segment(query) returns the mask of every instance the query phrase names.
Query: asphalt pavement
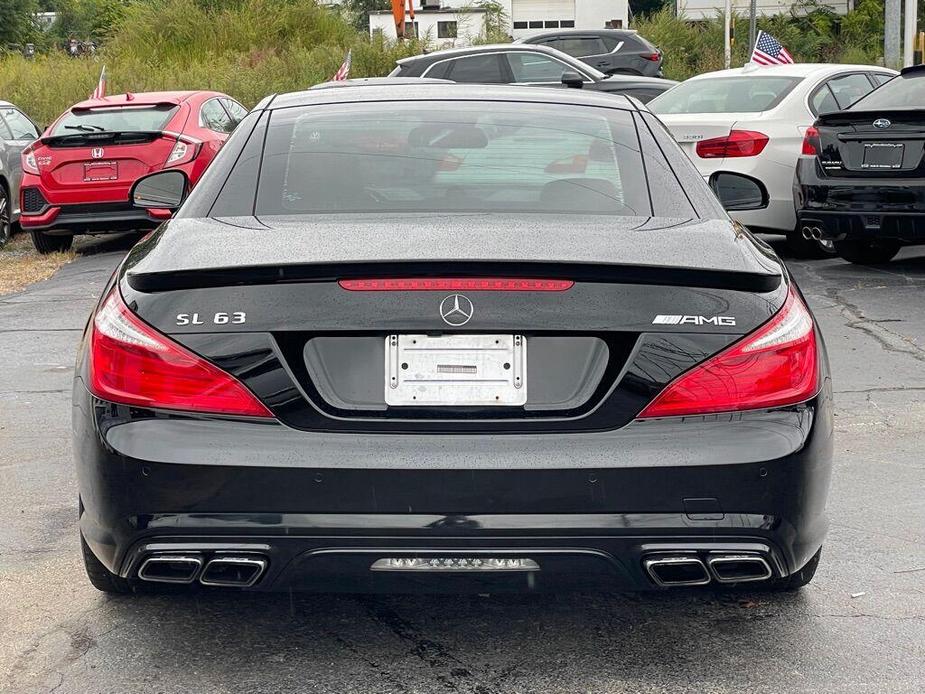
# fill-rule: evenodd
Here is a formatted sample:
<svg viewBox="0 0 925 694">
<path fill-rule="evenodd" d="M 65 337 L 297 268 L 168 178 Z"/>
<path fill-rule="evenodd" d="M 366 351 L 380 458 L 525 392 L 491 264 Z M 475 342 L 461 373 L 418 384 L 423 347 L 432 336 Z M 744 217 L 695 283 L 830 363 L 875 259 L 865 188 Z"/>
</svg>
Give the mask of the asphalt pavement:
<svg viewBox="0 0 925 694">
<path fill-rule="evenodd" d="M 832 362 L 837 403 L 836 464 L 829 504 L 830 532 L 815 581 L 798 594 L 685 591 L 618 595 L 372 596 L 206 593 L 193 595 L 108 597 L 95 591 L 85 578 L 77 544 L 77 491 L 70 449 L 70 388 L 75 350 L 85 321 L 107 277 L 132 242 L 124 237 L 84 243 L 80 257 L 52 278 L 21 293 L 0 297 L 0 691 L 77 693 L 192 692 L 204 694 L 259 692 L 377 693 L 457 692 L 478 694 L 612 692 L 925 692 L 925 247 L 905 250 L 894 263 L 874 270 L 835 260 L 789 262 L 820 322 Z"/>
</svg>

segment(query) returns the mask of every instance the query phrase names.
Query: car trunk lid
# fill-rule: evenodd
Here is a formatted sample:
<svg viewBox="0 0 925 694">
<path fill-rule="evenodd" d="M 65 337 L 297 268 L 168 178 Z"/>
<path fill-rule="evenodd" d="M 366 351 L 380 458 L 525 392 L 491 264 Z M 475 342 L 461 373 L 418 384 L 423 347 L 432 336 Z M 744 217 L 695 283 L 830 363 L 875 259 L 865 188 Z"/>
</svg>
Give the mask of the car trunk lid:
<svg viewBox="0 0 925 694">
<path fill-rule="evenodd" d="M 722 113 L 711 113 L 695 114 L 687 113 L 685 114 L 659 114 L 658 117 L 669 130 L 674 138 L 693 161 L 699 165 L 705 162 L 696 154 L 696 147 L 698 143 L 710 139 L 729 136 L 737 121 L 754 118 L 756 114 Z M 723 159 L 712 159 L 709 164 L 717 165 L 722 163 Z"/>
<path fill-rule="evenodd" d="M 335 214 L 335 219 L 172 220 L 139 246 L 127 258 L 121 286 L 127 304 L 149 324 L 238 376 L 290 426 L 312 430 L 413 431 L 446 427 L 453 431 L 535 431 L 615 428 L 627 424 L 670 378 L 710 356 L 768 319 L 781 304 L 786 291 L 781 267 L 772 254 L 727 220 L 693 223 L 607 216 L 563 220 L 551 215 L 399 215 L 389 218 Z M 432 395 L 417 406 L 412 390 L 390 397 L 389 379 L 418 375 L 415 351 L 426 347 L 440 353 L 425 357 L 419 381 L 462 380 L 487 364 L 493 353 L 502 356 L 493 373 L 513 389 L 519 370 L 526 392 L 489 393 L 496 406 L 476 387 L 472 397 Z"/>
<path fill-rule="evenodd" d="M 129 186 L 141 176 L 162 169 L 177 140 L 177 135 L 156 131 L 120 131 L 114 132 L 78 133 L 45 137 L 35 149 L 43 184 L 48 190 L 67 191 L 97 189 L 122 190 L 121 199 L 126 199 Z"/>
<path fill-rule="evenodd" d="M 850 110 L 822 115 L 816 123 L 821 148 L 820 159 L 827 171 L 866 177 L 925 176 L 925 163 L 922 158 L 925 153 L 925 116 L 919 111 L 903 110 L 854 111 Z"/>
</svg>

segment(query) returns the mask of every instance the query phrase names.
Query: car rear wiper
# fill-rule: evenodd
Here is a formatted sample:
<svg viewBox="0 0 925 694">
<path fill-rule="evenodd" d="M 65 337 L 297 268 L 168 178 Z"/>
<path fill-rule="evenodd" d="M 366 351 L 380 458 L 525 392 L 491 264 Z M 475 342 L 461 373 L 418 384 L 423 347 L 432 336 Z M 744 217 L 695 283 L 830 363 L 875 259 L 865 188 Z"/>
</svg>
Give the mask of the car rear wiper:
<svg viewBox="0 0 925 694">
<path fill-rule="evenodd" d="M 84 132 L 105 132 L 105 128 L 101 126 L 89 124 L 79 124 L 77 125 L 67 125 L 61 126 L 65 129 L 69 129 L 78 130 Z"/>
</svg>

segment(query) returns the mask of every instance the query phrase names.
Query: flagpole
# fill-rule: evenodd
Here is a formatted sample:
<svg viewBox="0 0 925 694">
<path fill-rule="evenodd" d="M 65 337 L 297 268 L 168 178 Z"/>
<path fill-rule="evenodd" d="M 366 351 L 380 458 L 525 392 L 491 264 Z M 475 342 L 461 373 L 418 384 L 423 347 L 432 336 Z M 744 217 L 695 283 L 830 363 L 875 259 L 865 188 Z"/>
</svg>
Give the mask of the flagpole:
<svg viewBox="0 0 925 694">
<path fill-rule="evenodd" d="M 731 21 L 731 0 L 725 0 L 724 34 L 724 60 L 725 68 L 728 69 L 731 67 L 731 39 L 730 35 Z"/>
<path fill-rule="evenodd" d="M 918 0 L 905 0 L 905 6 L 903 48 L 903 65 L 906 67 L 913 65 L 915 33 L 916 35 Z"/>
</svg>

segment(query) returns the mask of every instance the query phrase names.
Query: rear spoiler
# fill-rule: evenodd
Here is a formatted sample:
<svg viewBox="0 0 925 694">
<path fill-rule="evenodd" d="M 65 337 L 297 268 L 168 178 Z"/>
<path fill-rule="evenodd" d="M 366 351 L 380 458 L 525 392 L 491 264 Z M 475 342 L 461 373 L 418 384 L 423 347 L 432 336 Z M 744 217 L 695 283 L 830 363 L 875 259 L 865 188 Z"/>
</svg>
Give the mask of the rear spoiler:
<svg viewBox="0 0 925 694">
<path fill-rule="evenodd" d="M 444 276 L 448 273 L 462 277 L 496 276 L 534 278 L 564 278 L 581 282 L 618 283 L 709 288 L 764 293 L 776 290 L 783 280 L 782 274 L 648 265 L 621 265 L 617 264 L 478 261 L 451 262 L 419 261 L 381 262 L 322 263 L 275 266 L 248 266 L 165 271 L 142 273 L 127 271 L 126 278 L 131 289 L 146 293 L 201 288 L 311 282 L 332 282 L 342 279 L 371 277 L 386 278 Z"/>
<path fill-rule="evenodd" d="M 71 112 L 83 112 L 100 109 L 127 108 L 174 108 L 180 105 L 180 102 L 170 101 L 144 102 L 131 101 L 123 103 L 99 103 L 91 105 L 77 105 L 70 108 Z"/>
<path fill-rule="evenodd" d="M 865 110 L 850 110 L 830 112 L 819 116 L 815 125 L 833 126 L 838 125 L 849 125 L 862 123 L 872 125 L 875 120 L 884 118 L 893 121 L 905 123 L 925 123 L 925 112 L 919 109 L 895 109 Z"/>
<path fill-rule="evenodd" d="M 41 144 L 51 146 L 79 146 L 98 143 L 115 143 L 127 140 L 124 144 L 133 143 L 149 142 L 159 137 L 165 137 L 186 142 L 190 144 L 201 144 L 200 140 L 171 131 L 106 131 L 92 132 L 78 131 L 62 134 L 42 137 L 38 140 Z"/>
</svg>

